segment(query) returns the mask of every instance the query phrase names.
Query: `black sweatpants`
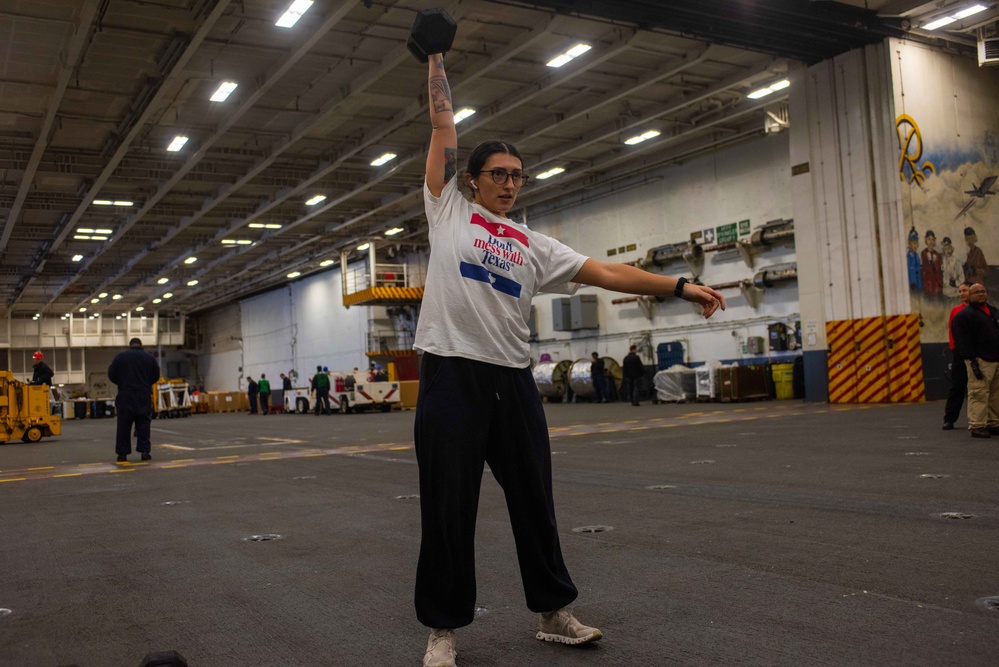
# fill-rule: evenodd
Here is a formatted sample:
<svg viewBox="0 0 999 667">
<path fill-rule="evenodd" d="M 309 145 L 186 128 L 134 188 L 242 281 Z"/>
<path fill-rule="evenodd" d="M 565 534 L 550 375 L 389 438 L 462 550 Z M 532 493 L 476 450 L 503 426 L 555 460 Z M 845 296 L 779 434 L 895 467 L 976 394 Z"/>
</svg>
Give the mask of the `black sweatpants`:
<svg viewBox="0 0 999 667">
<path fill-rule="evenodd" d="M 530 368 L 515 369 L 457 357 L 445 357 L 424 353 L 415 424 L 415 439 L 420 478 L 422 540 L 416 579 L 415 603 L 418 620 L 430 628 L 458 628 L 473 621 L 476 599 L 474 536 L 482 474 L 486 463 L 504 491 L 513 531 L 528 609 L 538 613 L 555 610 L 571 603 L 578 596 L 562 557 L 552 496 L 550 440 L 542 404 Z"/>
<path fill-rule="evenodd" d="M 956 350 L 952 350 L 951 377 L 951 385 L 945 407 L 944 421 L 952 424 L 956 422 L 960 414 L 968 389 L 968 380 L 967 367 L 963 359 L 958 355 Z"/>
<path fill-rule="evenodd" d="M 319 415 L 321 411 L 324 414 L 330 414 L 329 388 L 316 390 L 316 397 L 315 414 Z"/>
<path fill-rule="evenodd" d="M 139 396 L 137 400 L 122 400 L 123 398 L 120 392 L 116 401 L 117 419 L 116 442 L 115 450 L 118 455 L 129 455 L 132 451 L 132 428 L 134 423 L 136 439 L 136 451 L 142 453 L 151 453 L 151 440 L 150 436 L 152 411 L 151 402 L 149 395 Z"/>
</svg>

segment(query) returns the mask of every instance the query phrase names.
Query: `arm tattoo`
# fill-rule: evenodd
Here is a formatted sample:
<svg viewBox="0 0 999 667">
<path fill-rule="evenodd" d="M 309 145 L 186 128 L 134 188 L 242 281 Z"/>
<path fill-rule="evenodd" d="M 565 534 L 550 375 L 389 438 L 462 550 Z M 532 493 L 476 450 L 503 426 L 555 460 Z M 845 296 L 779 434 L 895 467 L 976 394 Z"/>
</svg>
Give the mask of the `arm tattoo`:
<svg viewBox="0 0 999 667">
<path fill-rule="evenodd" d="M 453 178 L 457 172 L 457 149 L 453 148 L 444 148 L 445 160 L 444 183 L 448 183 Z"/>
<path fill-rule="evenodd" d="M 429 80 L 430 90 L 432 101 L 434 112 L 442 112 L 452 110 L 451 96 L 446 77 L 434 77 Z"/>
</svg>

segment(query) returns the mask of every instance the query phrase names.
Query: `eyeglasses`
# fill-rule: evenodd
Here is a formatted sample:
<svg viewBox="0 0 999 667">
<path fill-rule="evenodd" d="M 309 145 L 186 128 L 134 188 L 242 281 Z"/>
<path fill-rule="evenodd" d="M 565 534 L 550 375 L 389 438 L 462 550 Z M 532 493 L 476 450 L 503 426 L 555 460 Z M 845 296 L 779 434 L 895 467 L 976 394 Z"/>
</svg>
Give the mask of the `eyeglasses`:
<svg viewBox="0 0 999 667">
<path fill-rule="evenodd" d="M 518 171 L 508 172 L 501 168 L 495 168 L 491 170 L 485 170 L 479 173 L 490 173 L 493 181 L 496 185 L 504 185 L 508 179 L 512 179 L 513 185 L 518 188 L 527 184 L 530 177 L 528 174 Z"/>
</svg>

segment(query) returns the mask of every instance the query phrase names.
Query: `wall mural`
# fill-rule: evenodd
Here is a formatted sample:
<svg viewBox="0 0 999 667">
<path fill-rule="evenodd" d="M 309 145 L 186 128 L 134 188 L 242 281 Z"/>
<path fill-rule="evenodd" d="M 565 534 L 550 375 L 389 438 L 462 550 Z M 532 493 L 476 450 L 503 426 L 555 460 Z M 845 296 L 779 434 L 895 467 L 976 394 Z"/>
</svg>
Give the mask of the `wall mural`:
<svg viewBox="0 0 999 667">
<path fill-rule="evenodd" d="M 923 315 L 923 342 L 943 342 L 947 340 L 947 319 L 951 307 L 957 303 L 958 287 L 965 279 L 984 283 L 990 293 L 990 301 L 999 301 L 999 204 L 994 204 L 995 186 L 999 169 L 999 142 L 992 132 L 984 131 L 976 155 L 965 154 L 960 162 L 951 154 L 940 160 L 925 159 L 925 146 L 934 140 L 924 136 L 917 121 L 912 115 L 902 114 L 895 119 L 899 151 L 898 167 L 904 196 L 908 198 L 906 221 L 909 227 L 906 237 L 906 264 L 913 311 Z"/>
</svg>

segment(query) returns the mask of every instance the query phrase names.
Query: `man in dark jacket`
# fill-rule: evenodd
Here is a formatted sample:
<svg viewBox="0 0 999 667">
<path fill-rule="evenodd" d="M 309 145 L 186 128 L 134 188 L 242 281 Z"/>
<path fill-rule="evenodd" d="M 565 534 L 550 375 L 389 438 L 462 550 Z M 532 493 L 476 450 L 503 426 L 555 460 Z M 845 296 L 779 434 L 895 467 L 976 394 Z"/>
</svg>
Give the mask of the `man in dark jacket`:
<svg viewBox="0 0 999 667">
<path fill-rule="evenodd" d="M 590 368 L 592 385 L 594 388 L 595 394 L 594 401 L 599 403 L 608 401 L 607 388 L 607 381 L 605 371 L 605 365 L 603 361 L 596 352 L 591 353 L 591 363 Z"/>
<path fill-rule="evenodd" d="M 258 414 L 258 403 L 259 387 L 258 383 L 248 376 L 247 378 L 248 382 L 248 388 L 249 414 Z"/>
<path fill-rule="evenodd" d="M 323 371 L 321 366 L 317 366 L 317 371 L 312 380 L 312 385 L 316 395 L 315 414 L 318 416 L 321 412 L 324 414 L 331 414 L 329 398 L 330 384 L 329 375 Z"/>
<path fill-rule="evenodd" d="M 632 345 L 628 353 L 623 360 L 622 367 L 623 375 L 628 384 L 628 395 L 633 406 L 639 406 L 639 389 L 641 380 L 645 374 L 645 370 L 644 365 L 636 351 L 638 346 Z"/>
<path fill-rule="evenodd" d="M 33 375 L 31 384 L 36 385 L 47 385 L 51 386 L 54 372 L 43 360 L 43 353 L 39 350 L 32 355 L 35 362 L 33 366 Z"/>
<path fill-rule="evenodd" d="M 968 372 L 968 422 L 972 437 L 987 438 L 993 435 L 999 436 L 999 309 L 987 302 L 987 294 L 985 286 L 977 282 L 968 289 L 968 306 L 955 314 L 952 323 L 952 331 L 957 353 L 965 362 Z"/>
<path fill-rule="evenodd" d="M 155 358 L 144 350 L 140 339 L 132 338 L 129 342 L 129 349 L 121 352 L 115 356 L 108 369 L 108 378 L 119 387 L 115 402 L 117 410 L 117 426 L 116 443 L 117 463 L 127 462 L 127 456 L 132 452 L 131 439 L 131 431 L 134 424 L 137 441 L 135 450 L 140 452 L 142 462 L 151 460 L 151 449 L 150 430 L 152 414 L 152 387 L 160 379 L 160 368 Z"/>
</svg>

